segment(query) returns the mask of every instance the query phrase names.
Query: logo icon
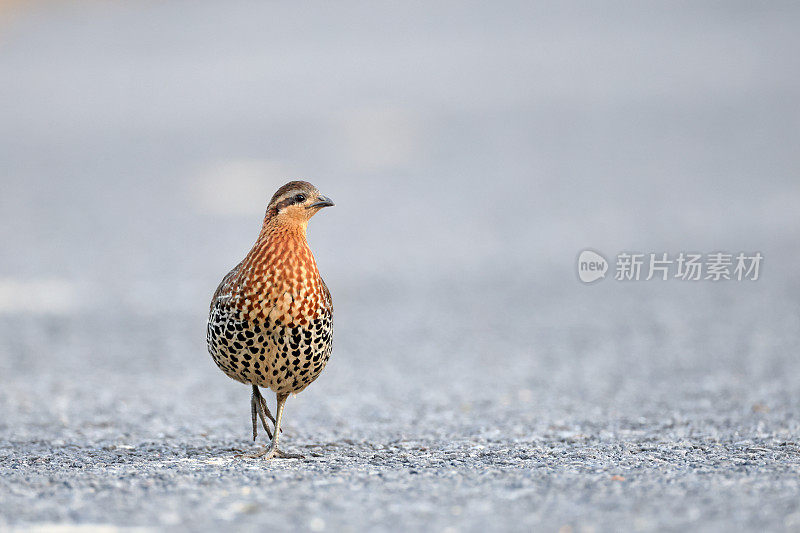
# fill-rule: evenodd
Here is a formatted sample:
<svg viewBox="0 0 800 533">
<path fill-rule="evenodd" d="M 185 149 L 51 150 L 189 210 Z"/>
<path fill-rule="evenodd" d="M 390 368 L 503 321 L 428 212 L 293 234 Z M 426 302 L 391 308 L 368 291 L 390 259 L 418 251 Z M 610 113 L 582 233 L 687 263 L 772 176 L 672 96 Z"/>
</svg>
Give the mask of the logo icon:
<svg viewBox="0 0 800 533">
<path fill-rule="evenodd" d="M 578 261 L 578 276 L 581 281 L 585 283 L 591 283 L 605 277 L 608 267 L 608 263 L 604 257 L 598 253 L 591 250 L 584 250 L 579 254 Z"/>
</svg>

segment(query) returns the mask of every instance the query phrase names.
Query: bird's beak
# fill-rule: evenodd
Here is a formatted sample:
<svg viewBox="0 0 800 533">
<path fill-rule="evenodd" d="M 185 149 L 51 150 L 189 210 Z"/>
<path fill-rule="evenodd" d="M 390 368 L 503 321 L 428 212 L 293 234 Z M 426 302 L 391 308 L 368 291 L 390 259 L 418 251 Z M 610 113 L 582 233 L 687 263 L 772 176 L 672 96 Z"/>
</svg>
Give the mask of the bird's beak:
<svg viewBox="0 0 800 533">
<path fill-rule="evenodd" d="M 319 208 L 333 206 L 335 205 L 333 201 L 329 198 L 325 196 L 319 195 L 316 202 L 308 206 L 308 208 Z"/>
</svg>

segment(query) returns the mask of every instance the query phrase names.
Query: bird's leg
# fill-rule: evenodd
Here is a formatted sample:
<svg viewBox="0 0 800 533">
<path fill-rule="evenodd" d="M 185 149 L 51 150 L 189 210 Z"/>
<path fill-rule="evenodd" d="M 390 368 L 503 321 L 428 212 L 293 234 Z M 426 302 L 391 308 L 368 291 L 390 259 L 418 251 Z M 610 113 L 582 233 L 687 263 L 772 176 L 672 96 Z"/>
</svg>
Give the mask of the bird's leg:
<svg viewBox="0 0 800 533">
<path fill-rule="evenodd" d="M 275 419 L 270 411 L 265 399 L 259 394 L 261 403 L 263 411 L 268 419 L 273 423 L 273 428 L 275 423 Z M 272 438 L 271 431 L 268 438 Z M 265 427 L 266 430 L 266 423 L 264 423 Z M 263 416 L 262 421 L 263 423 Z"/>
<path fill-rule="evenodd" d="M 270 411 L 265 399 L 261 396 L 260 402 L 264 413 L 265 413 L 267 418 L 273 423 L 273 428 L 275 423 L 275 419 Z M 272 432 L 268 429 L 265 420 L 262 415 L 262 422 L 264 426 L 267 430 L 268 436 L 271 440 L 272 436 Z M 282 432 L 282 428 L 280 431 Z"/>
<path fill-rule="evenodd" d="M 304 458 L 301 455 L 289 454 L 282 452 L 278 449 L 278 440 L 280 433 L 280 426 L 282 419 L 285 403 L 288 397 L 288 394 L 277 394 L 277 406 L 275 426 L 275 430 L 269 447 L 254 453 L 244 455 L 244 457 L 253 458 L 259 458 L 263 457 L 266 460 L 276 457 L 283 458 Z"/>
<path fill-rule="evenodd" d="M 257 437 L 257 415 L 258 409 L 257 405 L 259 403 L 256 397 L 256 389 L 254 385 L 253 392 L 251 398 L 251 410 L 252 428 L 253 440 L 255 441 Z"/>
<path fill-rule="evenodd" d="M 251 404 L 253 428 L 253 439 L 256 440 L 257 432 L 256 414 L 259 417 L 266 432 L 269 439 L 272 439 L 272 432 L 265 419 L 265 415 L 274 424 L 275 420 L 257 386 L 253 384 L 253 390 Z"/>
<path fill-rule="evenodd" d="M 305 457 L 301 454 L 293 454 L 284 452 L 277 448 L 277 435 L 283 431 L 280 427 L 280 422 L 282 418 L 283 407 L 288 395 L 283 396 L 282 400 L 280 395 L 277 396 L 278 402 L 278 411 L 276 411 L 278 417 L 278 421 L 274 423 L 276 428 L 274 443 L 275 449 L 274 456 L 280 458 L 285 458 L 304 459 Z"/>
<path fill-rule="evenodd" d="M 254 385 L 255 394 L 259 398 L 263 411 L 266 416 L 274 425 L 275 419 L 269 409 L 265 399 L 261 394 L 257 386 Z"/>
</svg>

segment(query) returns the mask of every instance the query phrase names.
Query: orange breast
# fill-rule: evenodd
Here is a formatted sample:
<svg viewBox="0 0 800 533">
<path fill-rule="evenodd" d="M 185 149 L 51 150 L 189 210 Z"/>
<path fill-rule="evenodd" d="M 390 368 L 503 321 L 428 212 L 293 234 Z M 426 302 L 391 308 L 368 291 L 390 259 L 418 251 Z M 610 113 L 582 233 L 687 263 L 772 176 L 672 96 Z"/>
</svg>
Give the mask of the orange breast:
<svg viewBox="0 0 800 533">
<path fill-rule="evenodd" d="M 328 302 L 315 260 L 305 238 L 304 232 L 286 230 L 272 232 L 259 239 L 242 263 L 234 288 L 234 306 L 238 309 L 242 320 L 280 321 L 284 325 L 304 326 L 328 309 Z"/>
</svg>

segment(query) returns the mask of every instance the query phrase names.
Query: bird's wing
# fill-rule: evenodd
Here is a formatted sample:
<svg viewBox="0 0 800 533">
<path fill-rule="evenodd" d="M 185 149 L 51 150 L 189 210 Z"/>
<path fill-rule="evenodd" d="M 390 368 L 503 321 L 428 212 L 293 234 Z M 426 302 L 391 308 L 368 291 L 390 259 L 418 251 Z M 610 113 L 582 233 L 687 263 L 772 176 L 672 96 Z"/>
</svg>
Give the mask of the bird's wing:
<svg viewBox="0 0 800 533">
<path fill-rule="evenodd" d="M 216 306 L 227 307 L 230 302 L 232 301 L 234 293 L 234 286 L 242 265 L 241 261 L 224 277 L 218 286 L 211 300 L 211 310 Z"/>
<path fill-rule="evenodd" d="M 326 284 L 322 278 L 320 278 L 323 290 L 323 293 L 327 303 L 327 306 L 332 315 L 333 310 L 333 306 L 332 297 L 330 292 Z"/>
</svg>

